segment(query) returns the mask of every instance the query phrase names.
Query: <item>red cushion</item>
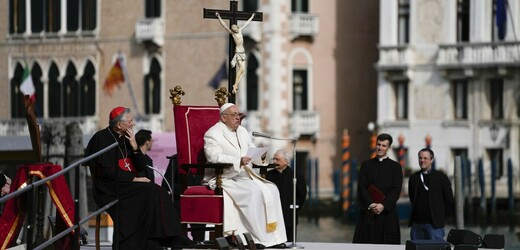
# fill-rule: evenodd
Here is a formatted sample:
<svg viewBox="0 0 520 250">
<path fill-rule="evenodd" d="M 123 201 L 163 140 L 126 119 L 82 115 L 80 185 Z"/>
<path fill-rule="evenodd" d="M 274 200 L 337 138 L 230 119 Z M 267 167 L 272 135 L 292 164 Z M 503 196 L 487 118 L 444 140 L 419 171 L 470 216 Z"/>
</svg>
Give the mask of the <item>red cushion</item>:
<svg viewBox="0 0 520 250">
<path fill-rule="evenodd" d="M 181 223 L 200 224 L 222 224 L 223 220 L 223 197 L 220 195 L 186 195 L 182 194 L 180 200 L 180 211 Z"/>
<path fill-rule="evenodd" d="M 189 186 L 185 191 L 183 194 L 184 195 L 215 195 L 215 190 L 212 190 L 210 189 L 206 186 Z"/>
</svg>

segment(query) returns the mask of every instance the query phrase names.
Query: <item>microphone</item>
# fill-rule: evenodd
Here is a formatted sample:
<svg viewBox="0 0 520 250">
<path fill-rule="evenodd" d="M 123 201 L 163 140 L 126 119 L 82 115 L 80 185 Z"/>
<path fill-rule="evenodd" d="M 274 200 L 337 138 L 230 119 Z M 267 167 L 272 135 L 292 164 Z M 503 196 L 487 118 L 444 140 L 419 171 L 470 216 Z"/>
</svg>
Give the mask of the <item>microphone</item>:
<svg viewBox="0 0 520 250">
<path fill-rule="evenodd" d="M 271 139 L 272 137 L 266 134 L 265 134 L 258 132 L 252 132 L 252 136 L 255 137 L 260 137 L 264 138 Z"/>
<path fill-rule="evenodd" d="M 287 140 L 296 141 L 298 140 L 297 136 L 296 138 L 281 138 L 273 137 L 269 135 L 263 133 L 257 132 L 252 132 L 252 136 L 255 137 L 259 137 L 275 140 Z"/>
<path fill-rule="evenodd" d="M 149 165 L 146 165 L 147 167 L 151 169 L 157 173 L 166 180 L 166 179 L 162 173 L 153 167 Z M 172 197 L 172 202 L 174 198 L 173 190 L 169 183 L 168 182 L 167 180 L 166 183 L 170 191 L 170 193 Z"/>
</svg>

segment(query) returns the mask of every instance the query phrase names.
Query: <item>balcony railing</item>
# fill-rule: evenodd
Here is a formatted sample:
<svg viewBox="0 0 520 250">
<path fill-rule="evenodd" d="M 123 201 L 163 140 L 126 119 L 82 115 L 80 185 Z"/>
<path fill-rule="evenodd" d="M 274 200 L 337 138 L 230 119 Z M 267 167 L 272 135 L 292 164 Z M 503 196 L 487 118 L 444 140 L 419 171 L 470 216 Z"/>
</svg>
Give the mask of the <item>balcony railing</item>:
<svg viewBox="0 0 520 250">
<path fill-rule="evenodd" d="M 37 123 L 54 123 L 61 122 L 67 124 L 74 122 L 77 122 L 79 125 L 83 134 L 91 134 L 95 133 L 98 129 L 98 119 L 93 117 L 69 117 L 67 118 L 47 118 L 43 120 L 38 119 Z M 18 118 L 19 119 L 0 120 L 0 136 L 29 136 L 29 133 L 26 119 Z M 134 133 L 140 129 L 147 129 L 151 130 L 155 132 L 163 131 L 163 126 L 162 126 L 164 118 L 160 115 L 151 115 L 147 116 L 141 116 L 135 119 L 136 123 L 134 130 Z"/>
<path fill-rule="evenodd" d="M 77 122 L 82 130 L 83 134 L 92 134 L 97 131 L 97 126 L 98 122 L 97 118 L 89 117 L 85 118 L 85 117 L 72 117 L 68 118 L 47 118 L 43 121 L 39 120 L 42 118 L 38 118 L 37 122 L 41 124 L 42 122 L 49 123 L 62 122 L 68 124 L 73 122 Z M 29 136 L 29 133 L 26 119 L 19 118 L 21 119 L 0 120 L 0 136 Z"/>
<path fill-rule="evenodd" d="M 307 135 L 317 135 L 320 130 L 320 117 L 317 112 L 309 111 L 295 111 L 290 114 L 290 134 L 294 136 Z M 248 111 L 246 119 L 241 124 L 250 131 L 265 131 L 262 127 L 262 113 L 257 111 Z"/>
<path fill-rule="evenodd" d="M 319 20 L 317 16 L 311 14 L 305 13 L 292 13 L 289 18 L 290 18 L 290 32 L 292 39 L 301 36 L 313 36 L 317 34 L 319 30 Z"/>
<path fill-rule="evenodd" d="M 520 64 L 520 42 L 502 42 L 500 43 L 470 43 L 450 45 L 440 45 L 437 62 L 438 66 L 451 67 L 474 66 L 478 66 L 495 65 L 499 64 L 504 65 L 516 65 Z"/>
<path fill-rule="evenodd" d="M 378 67 L 406 67 L 411 62 L 410 57 L 410 52 L 406 45 L 401 45 L 397 46 L 379 46 L 380 58 L 378 63 Z"/>
<path fill-rule="evenodd" d="M 290 122 L 290 131 L 292 135 L 315 135 L 319 133 L 320 129 L 320 117 L 317 112 L 309 111 L 295 111 L 291 113 Z"/>
<path fill-rule="evenodd" d="M 151 41 L 160 46 L 164 45 L 164 20 L 160 18 L 147 18 L 138 20 L 135 26 L 135 30 L 136 38 L 138 42 Z"/>
<path fill-rule="evenodd" d="M 262 128 L 261 124 L 262 122 L 262 116 L 261 112 L 257 111 L 248 111 L 247 114 L 246 118 L 243 120 L 242 125 L 248 129 L 248 131 L 263 131 Z"/>
<path fill-rule="evenodd" d="M 133 130 L 136 132 L 141 129 L 145 129 L 150 130 L 156 132 L 164 131 L 163 127 L 163 123 L 164 117 L 161 115 L 142 115 L 134 119 L 136 123 L 136 124 Z"/>
</svg>

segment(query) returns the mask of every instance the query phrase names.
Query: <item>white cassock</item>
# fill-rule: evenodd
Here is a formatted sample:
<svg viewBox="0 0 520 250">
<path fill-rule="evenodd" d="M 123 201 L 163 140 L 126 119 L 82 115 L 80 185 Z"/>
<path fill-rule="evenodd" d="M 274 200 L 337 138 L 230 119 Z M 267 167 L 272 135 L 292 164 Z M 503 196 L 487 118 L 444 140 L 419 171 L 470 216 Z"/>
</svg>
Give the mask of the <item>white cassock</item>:
<svg viewBox="0 0 520 250">
<path fill-rule="evenodd" d="M 240 158 L 246 155 L 249 147 L 254 147 L 251 137 L 246 129 L 240 125 L 236 131 L 231 130 L 221 120 L 206 132 L 204 136 L 204 152 L 209 163 L 232 163 L 233 167 L 225 169 L 222 178 L 222 185 L 224 193 L 224 235 L 241 235 L 247 231 L 251 234 L 256 243 L 271 246 L 286 242 L 286 234 L 279 194 L 276 185 L 262 178 L 249 166 L 240 166 Z M 206 169 L 204 181 L 210 183 L 215 181 L 214 169 Z"/>
</svg>

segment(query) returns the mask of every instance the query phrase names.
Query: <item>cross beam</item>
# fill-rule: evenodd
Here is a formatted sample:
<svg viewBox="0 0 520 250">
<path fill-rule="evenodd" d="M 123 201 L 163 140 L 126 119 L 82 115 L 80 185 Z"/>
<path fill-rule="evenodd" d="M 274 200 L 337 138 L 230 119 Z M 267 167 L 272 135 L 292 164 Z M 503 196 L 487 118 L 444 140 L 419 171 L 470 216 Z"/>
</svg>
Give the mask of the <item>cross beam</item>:
<svg viewBox="0 0 520 250">
<path fill-rule="evenodd" d="M 230 3 L 230 10 L 209 9 L 205 8 L 203 10 L 203 18 L 213 19 L 217 19 L 216 12 L 220 14 L 221 19 L 231 20 L 230 21 L 229 27 L 234 24 L 237 24 L 237 20 L 248 20 L 251 16 L 254 13 L 255 15 L 252 21 L 263 21 L 263 13 L 261 12 L 252 12 L 238 11 L 238 2 L 231 0 Z M 228 90 L 230 94 L 228 102 L 232 103 L 236 103 L 235 98 L 235 94 L 231 92 L 234 83 L 236 75 L 234 70 L 231 70 L 231 66 L 230 64 L 234 55 L 234 50 L 235 46 L 233 38 L 230 33 L 229 38 L 228 54 L 229 52 L 228 67 L 229 72 L 228 76 Z"/>
</svg>

